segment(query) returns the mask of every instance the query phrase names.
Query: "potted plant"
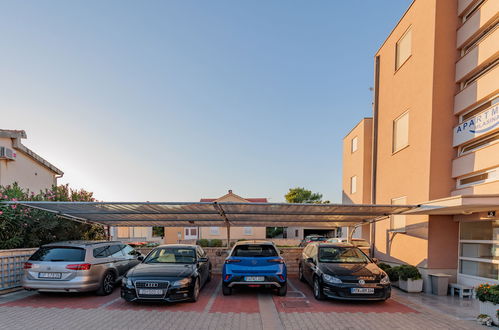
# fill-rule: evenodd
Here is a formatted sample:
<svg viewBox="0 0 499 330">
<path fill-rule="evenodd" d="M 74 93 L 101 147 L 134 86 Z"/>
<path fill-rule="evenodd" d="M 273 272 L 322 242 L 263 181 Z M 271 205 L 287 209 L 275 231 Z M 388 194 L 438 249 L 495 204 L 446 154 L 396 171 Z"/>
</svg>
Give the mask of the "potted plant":
<svg viewBox="0 0 499 330">
<path fill-rule="evenodd" d="M 499 289 L 499 285 L 480 284 L 476 289 L 476 296 L 479 301 L 479 309 L 481 314 L 487 315 L 491 317 L 494 324 L 499 325 L 498 313 L 499 305 Z"/>
<path fill-rule="evenodd" d="M 403 265 L 398 267 L 399 283 L 399 288 L 407 292 L 421 292 L 423 288 L 423 282 L 422 277 L 417 267 L 409 265 Z"/>
<path fill-rule="evenodd" d="M 399 267 L 391 267 L 389 264 L 383 263 L 378 264 L 378 265 L 382 270 L 386 272 L 389 277 L 391 285 L 394 286 L 398 287 L 398 283 L 399 279 L 398 271 Z"/>
</svg>

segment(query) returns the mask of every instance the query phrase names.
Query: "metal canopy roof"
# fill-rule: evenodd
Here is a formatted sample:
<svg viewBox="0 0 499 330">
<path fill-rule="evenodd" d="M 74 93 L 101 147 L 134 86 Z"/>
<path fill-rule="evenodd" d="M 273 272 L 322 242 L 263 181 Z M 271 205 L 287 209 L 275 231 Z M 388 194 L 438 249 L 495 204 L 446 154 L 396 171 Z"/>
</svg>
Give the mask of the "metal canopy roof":
<svg viewBox="0 0 499 330">
<path fill-rule="evenodd" d="M 191 202 L 58 202 L 19 201 L 4 203 L 21 205 L 32 208 L 48 211 L 73 220 L 113 226 L 245 226 L 279 227 L 288 226 L 304 226 L 328 228 L 332 227 L 356 225 L 361 223 L 373 221 L 392 214 L 399 214 L 417 208 L 417 205 L 383 205 L 341 204 L 299 204 L 277 203 Z"/>
</svg>

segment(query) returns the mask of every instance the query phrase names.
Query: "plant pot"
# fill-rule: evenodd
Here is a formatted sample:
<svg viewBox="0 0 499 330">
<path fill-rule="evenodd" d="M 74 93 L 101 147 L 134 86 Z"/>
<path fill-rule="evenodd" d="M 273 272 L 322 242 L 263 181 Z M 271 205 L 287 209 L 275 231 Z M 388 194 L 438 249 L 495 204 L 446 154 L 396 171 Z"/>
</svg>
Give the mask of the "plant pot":
<svg viewBox="0 0 499 330">
<path fill-rule="evenodd" d="M 400 279 L 399 282 L 399 288 L 407 292 L 413 292 L 413 293 L 417 292 L 421 292 L 423 287 L 423 280 L 421 279 L 416 280 L 408 279 L 407 281 Z"/>
<path fill-rule="evenodd" d="M 499 305 L 493 304 L 492 302 L 486 301 L 485 302 L 479 301 L 479 306 L 480 314 L 485 314 L 491 317 L 495 325 L 499 325 L 499 321 L 497 315 L 497 310 L 499 309 Z"/>
</svg>

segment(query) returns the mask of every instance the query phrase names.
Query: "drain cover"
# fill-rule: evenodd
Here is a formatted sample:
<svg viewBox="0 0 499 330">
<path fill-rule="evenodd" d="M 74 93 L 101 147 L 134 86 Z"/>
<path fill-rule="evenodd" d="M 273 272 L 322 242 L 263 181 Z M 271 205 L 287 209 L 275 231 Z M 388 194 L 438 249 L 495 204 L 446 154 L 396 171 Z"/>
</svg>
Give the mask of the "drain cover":
<svg viewBox="0 0 499 330">
<path fill-rule="evenodd" d="M 309 303 L 308 301 L 300 300 L 293 300 L 289 301 L 284 301 L 282 302 L 282 306 L 286 308 L 306 308 L 310 307 Z"/>
</svg>

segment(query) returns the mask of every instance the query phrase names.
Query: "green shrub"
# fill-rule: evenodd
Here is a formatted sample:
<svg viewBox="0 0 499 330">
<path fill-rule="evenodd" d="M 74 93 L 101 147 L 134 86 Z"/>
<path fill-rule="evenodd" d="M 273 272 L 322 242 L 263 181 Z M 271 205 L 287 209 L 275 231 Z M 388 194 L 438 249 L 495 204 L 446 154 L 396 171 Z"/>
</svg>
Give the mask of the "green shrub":
<svg viewBox="0 0 499 330">
<path fill-rule="evenodd" d="M 223 244 L 222 240 L 218 239 L 212 239 L 209 246 L 212 247 L 222 247 L 223 245 Z"/>
<path fill-rule="evenodd" d="M 196 243 L 202 247 L 208 247 L 209 245 L 209 240 L 207 239 L 201 239 L 197 241 L 198 242 Z"/>
<path fill-rule="evenodd" d="M 422 277 L 417 267 L 410 265 L 402 265 L 397 267 L 399 267 L 398 273 L 400 281 L 401 280 L 407 281 L 408 279 L 415 280 L 421 279 Z"/>
<path fill-rule="evenodd" d="M 387 272 L 387 270 L 392 268 L 389 264 L 383 263 L 379 263 L 378 266 L 380 268 L 384 271 Z"/>
<path fill-rule="evenodd" d="M 385 271 L 389 277 L 390 281 L 393 282 L 399 281 L 399 272 L 400 266 L 395 266 L 397 267 L 391 267 L 385 270 Z"/>
<path fill-rule="evenodd" d="M 491 302 L 495 304 L 499 304 L 499 285 L 480 284 L 476 289 L 476 296 L 479 300 L 483 302 L 487 301 Z"/>
</svg>

